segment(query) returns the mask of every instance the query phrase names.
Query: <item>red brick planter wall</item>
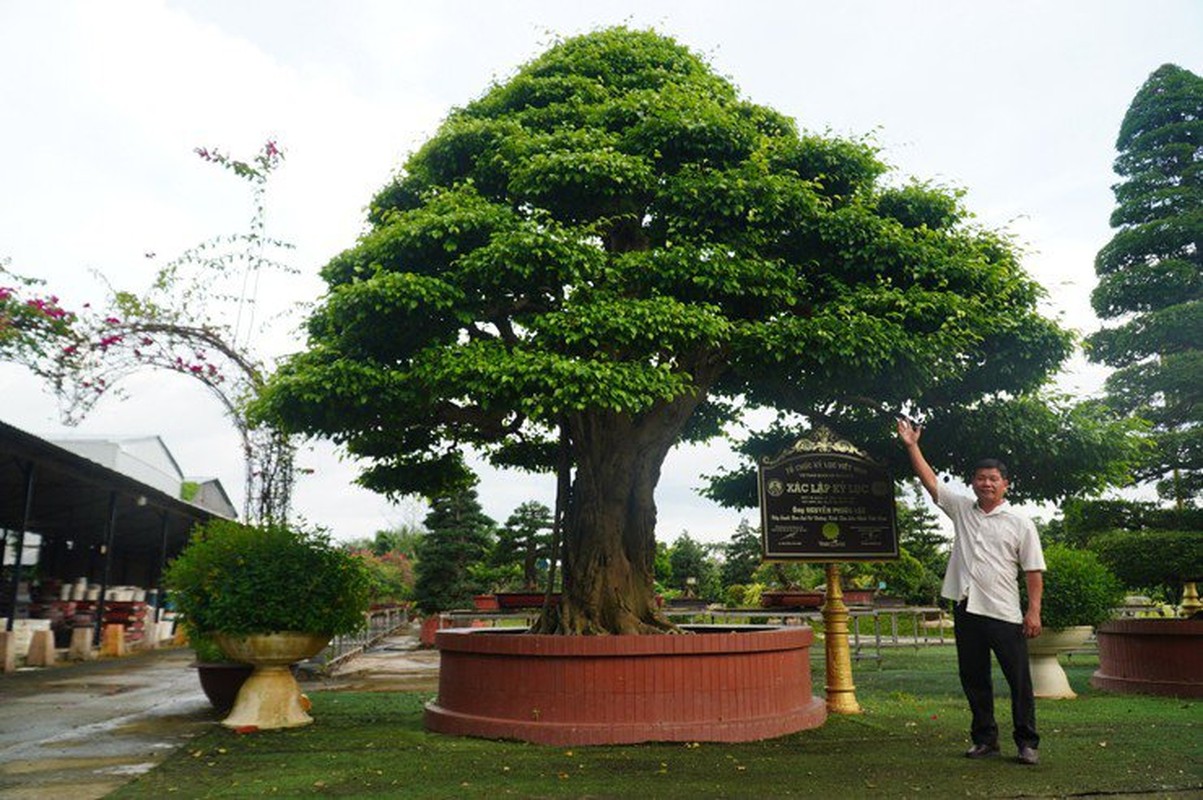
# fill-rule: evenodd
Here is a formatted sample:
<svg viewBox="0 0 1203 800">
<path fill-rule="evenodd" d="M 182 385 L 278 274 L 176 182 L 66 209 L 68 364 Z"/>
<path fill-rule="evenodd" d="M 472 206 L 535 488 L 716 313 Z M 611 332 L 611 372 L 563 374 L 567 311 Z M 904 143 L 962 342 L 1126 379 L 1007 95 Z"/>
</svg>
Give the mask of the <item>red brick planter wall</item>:
<svg viewBox="0 0 1203 800">
<path fill-rule="evenodd" d="M 1203 697 L 1203 620 L 1131 619 L 1110 621 L 1097 628 L 1099 667 L 1090 680 L 1091 685 L 1105 690 L 1123 693 L 1139 693 L 1185 697 Z"/>
<path fill-rule="evenodd" d="M 449 734 L 515 739 L 554 745 L 618 744 L 651 741 L 750 741 L 774 737 L 821 725 L 826 719 L 825 700 L 812 696 L 809 653 L 814 633 L 806 626 L 690 626 L 696 635 L 598 636 L 554 636 L 475 629 L 449 629 L 436 634 L 441 657 L 438 699 L 427 704 L 425 718 L 426 729 Z"/>
</svg>

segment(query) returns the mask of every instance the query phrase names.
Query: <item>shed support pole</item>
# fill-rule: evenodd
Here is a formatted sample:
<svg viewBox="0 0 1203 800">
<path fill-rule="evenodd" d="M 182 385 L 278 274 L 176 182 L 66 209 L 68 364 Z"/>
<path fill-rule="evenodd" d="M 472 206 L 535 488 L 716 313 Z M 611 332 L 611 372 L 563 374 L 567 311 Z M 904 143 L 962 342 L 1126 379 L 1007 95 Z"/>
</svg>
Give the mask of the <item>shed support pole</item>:
<svg viewBox="0 0 1203 800">
<path fill-rule="evenodd" d="M 96 607 L 96 616 L 94 632 L 94 643 L 99 646 L 102 636 L 106 603 L 106 597 L 111 571 L 111 567 L 116 527 L 117 507 L 117 495 L 116 491 L 111 491 L 109 499 L 109 510 L 105 532 L 101 585 Z"/>
<path fill-rule="evenodd" d="M 14 548 L 14 560 L 9 598 L 7 630 L 12 632 L 17 614 L 17 605 L 24 550 L 25 533 L 30 524 L 34 494 L 36 465 L 32 462 L 27 462 L 22 465 L 25 481 L 25 488 L 21 528 L 17 530 Z"/>
<path fill-rule="evenodd" d="M 152 620 L 155 624 L 160 621 L 160 611 L 164 602 L 163 573 L 164 575 L 169 529 L 168 513 L 164 510 L 162 517 L 161 535 L 158 552 L 157 565 L 157 571 L 152 585 L 156 589 Z"/>
</svg>

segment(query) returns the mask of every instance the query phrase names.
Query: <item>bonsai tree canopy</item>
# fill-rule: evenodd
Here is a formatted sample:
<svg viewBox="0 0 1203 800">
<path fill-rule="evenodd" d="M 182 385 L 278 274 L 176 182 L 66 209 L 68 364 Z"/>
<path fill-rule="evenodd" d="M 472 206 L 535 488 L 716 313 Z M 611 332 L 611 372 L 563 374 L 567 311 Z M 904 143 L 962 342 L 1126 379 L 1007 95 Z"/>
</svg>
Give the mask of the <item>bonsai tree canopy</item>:
<svg viewBox="0 0 1203 800">
<path fill-rule="evenodd" d="M 958 193 L 920 182 L 883 181 L 888 171 L 870 142 L 800 133 L 793 119 L 747 100 L 692 51 L 655 32 L 614 28 L 564 40 L 450 116 L 370 204 L 368 233 L 322 270 L 329 289 L 308 322 L 309 348 L 282 364 L 255 406 L 260 416 L 293 432 L 329 437 L 369 464 L 360 482 L 383 493 L 436 495 L 473 482 L 464 454 L 471 448 L 498 466 L 551 472 L 563 447 L 573 474 L 563 510 L 563 600 L 541 618 L 539 630 L 569 634 L 650 633 L 675 630 L 657 610 L 653 590 L 657 484 L 666 454 L 679 441 L 708 441 L 752 408 L 792 411 L 869 445 L 886 441 L 890 411 L 909 401 L 917 411 L 949 419 L 931 458 L 948 460 L 981 432 L 975 419 L 1006 420 L 1017 446 L 1044 453 L 1031 470 L 1051 493 L 1093 484 L 1123 443 L 1097 409 L 1070 413 L 1033 395 L 1071 351 L 1071 336 L 1036 311 L 1042 291 L 1023 271 L 1009 237 L 968 224 Z"/>
</svg>

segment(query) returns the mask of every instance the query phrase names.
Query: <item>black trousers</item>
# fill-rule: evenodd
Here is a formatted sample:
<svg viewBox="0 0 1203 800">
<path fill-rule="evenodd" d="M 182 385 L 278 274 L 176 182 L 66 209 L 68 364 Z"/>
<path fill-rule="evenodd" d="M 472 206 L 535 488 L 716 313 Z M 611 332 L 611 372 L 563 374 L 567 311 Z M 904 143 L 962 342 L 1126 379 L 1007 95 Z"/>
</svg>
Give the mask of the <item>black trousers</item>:
<svg viewBox="0 0 1203 800">
<path fill-rule="evenodd" d="M 1026 638 L 1021 625 L 975 614 L 969 613 L 962 602 L 954 607 L 954 628 L 960 681 L 972 712 L 971 737 L 974 744 L 996 745 L 998 741 L 998 727 L 994 714 L 994 695 L 991 668 L 991 652 L 996 657 L 1010 690 L 1014 742 L 1018 746 L 1039 747 L 1039 737 L 1036 730 L 1035 704 Z"/>
</svg>

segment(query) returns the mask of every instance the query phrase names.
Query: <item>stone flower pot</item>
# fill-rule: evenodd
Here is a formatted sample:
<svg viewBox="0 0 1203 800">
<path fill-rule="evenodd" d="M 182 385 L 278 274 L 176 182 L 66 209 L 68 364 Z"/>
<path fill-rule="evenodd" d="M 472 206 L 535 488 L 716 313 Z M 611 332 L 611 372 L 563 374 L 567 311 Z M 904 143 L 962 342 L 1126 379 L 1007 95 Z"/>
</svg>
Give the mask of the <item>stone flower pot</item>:
<svg viewBox="0 0 1203 800">
<path fill-rule="evenodd" d="M 289 667 L 294 663 L 316 655 L 325 648 L 331 637 L 326 634 L 315 634 L 300 632 L 276 632 L 278 633 L 235 636 L 217 633 L 213 638 L 228 658 L 254 665 L 254 670 L 240 690 L 233 708 L 222 724 L 229 728 L 277 729 L 308 725 L 313 721 L 303 706 L 300 689 Z"/>
<path fill-rule="evenodd" d="M 1070 627 L 1060 630 L 1045 629 L 1039 636 L 1028 641 L 1029 662 L 1032 676 L 1034 695 L 1039 698 L 1060 699 L 1071 699 L 1077 697 L 1070 685 L 1066 675 L 1058 659 L 1059 654 L 1080 648 L 1089 638 L 1093 630 L 1092 625 Z"/>
</svg>

